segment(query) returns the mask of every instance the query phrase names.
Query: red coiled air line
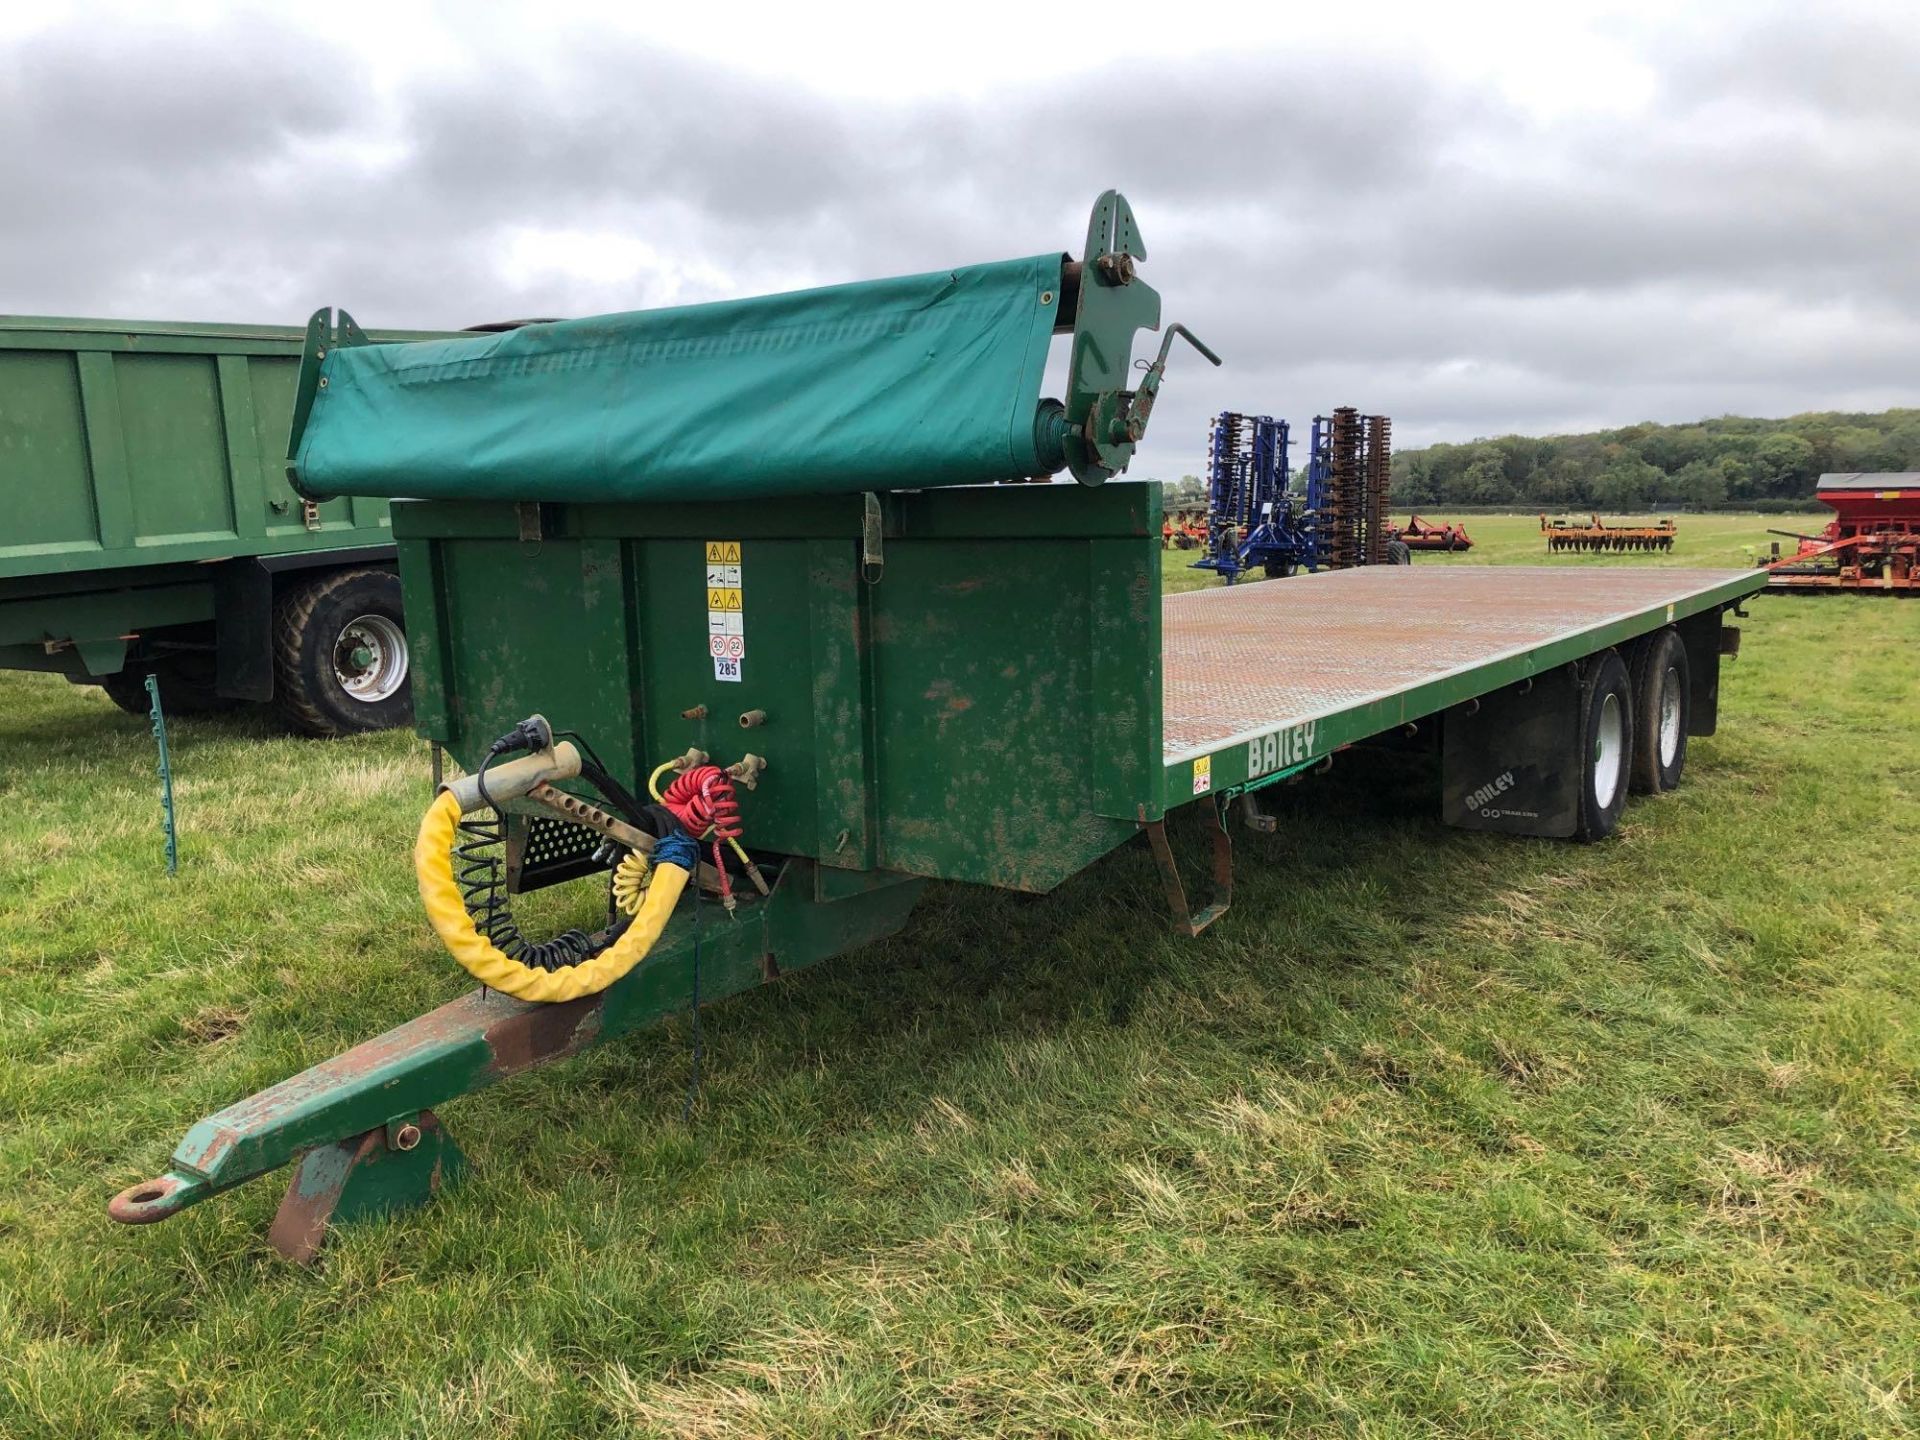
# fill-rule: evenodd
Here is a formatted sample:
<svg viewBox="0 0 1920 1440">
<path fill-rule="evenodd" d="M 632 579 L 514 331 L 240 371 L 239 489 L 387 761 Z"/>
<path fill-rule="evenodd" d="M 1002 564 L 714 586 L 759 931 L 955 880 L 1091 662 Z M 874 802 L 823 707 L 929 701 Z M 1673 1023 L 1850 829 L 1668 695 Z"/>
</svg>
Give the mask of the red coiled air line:
<svg viewBox="0 0 1920 1440">
<path fill-rule="evenodd" d="M 661 796 L 662 802 L 695 838 L 705 838 L 711 829 L 714 866 L 718 874 L 723 902 L 731 899 L 730 881 L 721 849 L 722 843 L 738 840 L 742 834 L 740 811 L 732 779 L 722 768 L 711 764 L 701 764 L 678 775 Z"/>
</svg>

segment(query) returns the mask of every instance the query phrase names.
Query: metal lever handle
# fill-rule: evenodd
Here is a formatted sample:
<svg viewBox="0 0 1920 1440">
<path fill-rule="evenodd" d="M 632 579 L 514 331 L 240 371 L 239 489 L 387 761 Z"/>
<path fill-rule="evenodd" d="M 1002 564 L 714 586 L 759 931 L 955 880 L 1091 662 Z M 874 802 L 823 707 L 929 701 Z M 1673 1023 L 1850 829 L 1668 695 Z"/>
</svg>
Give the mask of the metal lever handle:
<svg viewBox="0 0 1920 1440">
<path fill-rule="evenodd" d="M 1168 326 L 1157 357 L 1146 369 L 1128 407 L 1124 424 L 1125 438 L 1135 444 L 1143 438 L 1166 366 L 1173 341 L 1176 337 L 1184 338 L 1216 367 L 1222 364 L 1220 357 L 1184 325 L 1175 322 Z"/>
<path fill-rule="evenodd" d="M 1152 370 L 1164 372 L 1173 340 L 1177 336 L 1186 340 L 1217 368 L 1223 363 L 1220 357 L 1183 324 L 1173 323 L 1168 327 Z"/>
</svg>

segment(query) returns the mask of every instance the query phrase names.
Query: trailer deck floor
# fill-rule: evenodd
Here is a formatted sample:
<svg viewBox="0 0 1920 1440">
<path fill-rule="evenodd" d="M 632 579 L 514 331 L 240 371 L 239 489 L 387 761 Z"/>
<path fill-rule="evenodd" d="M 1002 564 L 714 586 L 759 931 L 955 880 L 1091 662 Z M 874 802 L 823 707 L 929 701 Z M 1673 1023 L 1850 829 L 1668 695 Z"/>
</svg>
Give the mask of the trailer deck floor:
<svg viewBox="0 0 1920 1440">
<path fill-rule="evenodd" d="M 1276 728 L 1322 718 L 1435 680 L 1487 666 L 1563 638 L 1689 599 L 1756 572 L 1655 567 L 1597 567 L 1583 572 L 1563 567 L 1427 566 L 1366 567 L 1166 596 L 1163 603 L 1164 754 L 1169 765 Z"/>
</svg>

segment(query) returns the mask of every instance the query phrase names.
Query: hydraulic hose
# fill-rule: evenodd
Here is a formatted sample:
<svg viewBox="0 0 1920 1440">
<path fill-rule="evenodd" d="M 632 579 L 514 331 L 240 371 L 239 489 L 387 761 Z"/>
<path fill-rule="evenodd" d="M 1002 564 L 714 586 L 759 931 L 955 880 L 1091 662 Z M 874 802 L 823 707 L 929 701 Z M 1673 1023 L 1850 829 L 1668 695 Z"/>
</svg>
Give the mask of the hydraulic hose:
<svg viewBox="0 0 1920 1440">
<path fill-rule="evenodd" d="M 619 939 L 602 952 L 578 964 L 550 970 L 527 966 L 507 956 L 477 929 L 465 905 L 453 871 L 452 848 L 463 807 L 451 789 L 442 791 L 423 817 L 415 844 L 414 863 L 420 893 L 428 918 L 453 958 L 483 985 L 527 1001 L 558 1003 L 605 990 L 640 963 L 658 940 L 697 861 L 697 848 L 684 834 L 663 838 L 653 851 L 654 875 L 637 916 Z"/>
</svg>

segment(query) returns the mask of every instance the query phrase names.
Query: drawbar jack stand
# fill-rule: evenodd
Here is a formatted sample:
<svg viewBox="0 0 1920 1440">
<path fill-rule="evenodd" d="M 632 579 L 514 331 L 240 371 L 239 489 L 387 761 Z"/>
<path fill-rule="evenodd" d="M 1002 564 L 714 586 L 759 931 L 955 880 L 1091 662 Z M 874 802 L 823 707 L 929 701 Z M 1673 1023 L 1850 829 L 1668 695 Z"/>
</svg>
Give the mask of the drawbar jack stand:
<svg viewBox="0 0 1920 1440">
<path fill-rule="evenodd" d="M 1197 936 L 1229 910 L 1232 897 L 1232 842 L 1225 823 L 1224 804 L 1216 802 L 1208 807 L 1212 822 L 1212 874 L 1214 899 L 1195 914 L 1191 909 L 1166 832 L 1164 820 L 1146 821 L 1143 808 L 1139 824 L 1146 832 L 1159 868 L 1176 927 L 1188 937 Z"/>
</svg>

